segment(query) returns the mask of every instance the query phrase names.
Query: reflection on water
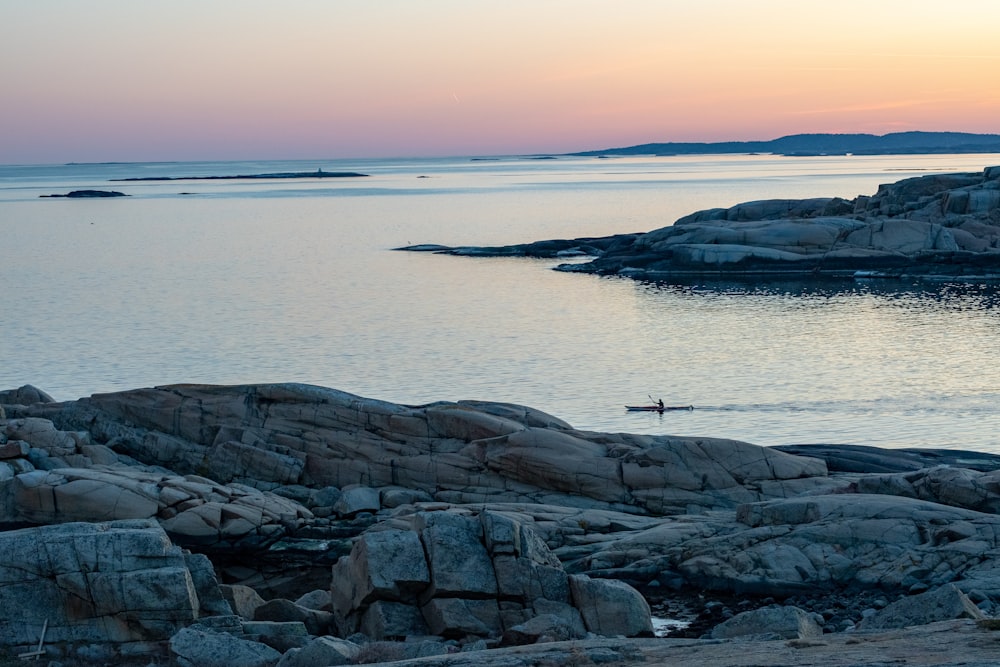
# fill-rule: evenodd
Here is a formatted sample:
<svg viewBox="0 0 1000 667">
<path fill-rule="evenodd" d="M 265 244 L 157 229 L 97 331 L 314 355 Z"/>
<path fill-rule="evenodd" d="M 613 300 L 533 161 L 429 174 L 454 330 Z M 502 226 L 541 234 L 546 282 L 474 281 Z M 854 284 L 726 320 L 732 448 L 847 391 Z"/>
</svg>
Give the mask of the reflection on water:
<svg viewBox="0 0 1000 667">
<path fill-rule="evenodd" d="M 635 283 L 644 328 L 666 339 L 659 356 L 668 358 L 671 387 L 683 387 L 684 394 L 672 394 L 664 400 L 695 404 L 692 414 L 644 415 L 642 427 L 675 433 L 721 435 L 768 444 L 826 441 L 895 446 L 929 446 L 988 449 L 997 446 L 995 405 L 1000 397 L 995 340 L 1000 324 L 1000 289 L 988 283 L 975 285 L 832 280 L 823 282 L 779 281 L 755 284 L 732 281 L 693 281 L 686 284 Z"/>
<path fill-rule="evenodd" d="M 756 278 L 742 281 L 735 279 L 720 280 L 690 279 L 676 279 L 669 282 L 657 281 L 636 281 L 641 285 L 648 285 L 655 289 L 700 294 L 732 294 L 737 295 L 812 298 L 834 298 L 842 295 L 855 296 L 875 295 L 890 301 L 936 301 L 944 307 L 986 309 L 1000 305 L 1000 285 L 990 281 L 971 283 L 963 283 L 951 281 L 904 280 L 898 279 L 854 279 L 826 278 L 807 281 L 799 280 L 762 280 Z"/>
</svg>

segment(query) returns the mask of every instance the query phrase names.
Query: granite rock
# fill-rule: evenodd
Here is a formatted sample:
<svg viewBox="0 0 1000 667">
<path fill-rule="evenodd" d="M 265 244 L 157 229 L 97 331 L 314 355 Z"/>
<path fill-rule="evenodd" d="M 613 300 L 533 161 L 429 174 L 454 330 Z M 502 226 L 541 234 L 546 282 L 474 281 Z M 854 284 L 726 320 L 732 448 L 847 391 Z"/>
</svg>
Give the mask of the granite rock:
<svg viewBox="0 0 1000 667">
<path fill-rule="evenodd" d="M 71 523 L 0 532 L 0 644 L 7 646 L 26 646 L 37 642 L 43 625 L 47 623 L 46 642 L 54 644 L 110 644 L 125 646 L 139 642 L 164 641 L 197 618 L 202 610 L 197 589 L 208 590 L 209 581 L 196 586 L 195 578 L 211 578 L 211 572 L 200 569 L 194 576 L 189 561 L 180 549 L 172 544 L 156 521 L 137 520 L 100 523 Z"/>
<path fill-rule="evenodd" d="M 170 650 L 174 658 L 181 667 L 231 667 L 236 664 L 245 667 L 274 667 L 282 657 L 281 653 L 265 644 L 248 640 L 228 633 L 195 628 L 183 628 L 170 638 Z"/>
<path fill-rule="evenodd" d="M 335 563 L 331 595 L 338 629 L 343 636 L 361 630 L 374 639 L 412 635 L 425 628 L 435 635 L 458 638 L 470 635 L 493 638 L 538 636 L 561 626 L 556 635 L 579 636 L 586 630 L 599 634 L 621 634 L 632 636 L 651 633 L 650 609 L 639 593 L 620 581 L 592 581 L 582 574 L 569 578 L 553 554 L 529 527 L 497 512 L 443 511 L 418 511 L 369 530 L 358 539 L 350 555 Z M 532 622 L 533 618 L 544 615 L 558 619 Z"/>
<path fill-rule="evenodd" d="M 849 591 L 884 591 L 886 609 L 916 593 L 954 584 L 953 600 L 969 595 L 986 611 L 1000 603 L 1000 457 L 957 451 L 898 451 L 829 445 L 767 448 L 728 439 L 588 433 L 531 408 L 483 401 L 401 406 L 307 385 L 226 386 L 180 385 L 106 394 L 66 403 L 4 404 L 16 416 L 0 421 L 0 538 L 47 543 L 47 531 L 90 525 L 100 535 L 139 529 L 164 552 L 165 565 L 150 565 L 167 583 L 128 585 L 129 594 L 162 584 L 171 590 L 154 602 L 87 593 L 102 602 L 101 638 L 70 623 L 55 622 L 53 641 L 86 643 L 92 656 L 150 653 L 184 627 L 254 639 L 289 652 L 305 645 L 302 633 L 364 634 L 375 640 L 416 638 L 435 633 L 434 651 L 449 643 L 546 641 L 597 635 L 641 636 L 650 633 L 649 608 L 638 591 L 785 597 L 844 596 Z M 20 647 L 36 640 L 42 615 L 76 613 L 57 593 L 90 585 L 92 564 L 37 596 L 40 611 L 11 620 Z M 135 547 L 103 552 L 102 573 L 133 571 Z M 215 566 L 231 581 L 254 581 L 271 601 L 240 585 L 218 586 Z M 786 203 L 746 208 L 739 217 L 780 213 Z M 131 615 L 131 608 L 166 605 L 153 619 Z M 853 622 L 833 613 L 827 629 L 843 629 Z M 174 544 L 202 551 L 184 554 Z"/>
<path fill-rule="evenodd" d="M 865 618 L 857 625 L 860 630 L 879 630 L 924 625 L 940 621 L 959 619 L 967 619 L 980 620 L 985 618 L 984 613 L 955 585 L 950 583 L 930 591 L 920 594 L 902 598 Z"/>
<path fill-rule="evenodd" d="M 241 479 L 254 485 L 277 484 L 274 478 L 246 480 L 248 467 L 242 463 L 231 468 L 203 465 L 223 443 L 238 442 L 258 449 L 284 471 L 298 471 L 298 477 L 281 472 L 280 482 L 316 488 L 353 489 L 337 501 L 345 514 L 379 509 L 379 497 L 364 488 L 405 487 L 449 503 L 534 502 L 653 514 L 686 513 L 693 507 L 714 508 L 797 493 L 796 480 L 825 476 L 824 462 L 732 440 L 579 432 L 558 419 L 522 406 L 480 402 L 438 403 L 413 408 L 367 399 L 330 389 L 298 384 L 235 386 L 179 385 L 99 395 L 69 403 L 35 405 L 29 410 L 34 418 L 52 420 L 62 431 L 80 429 L 92 441 L 149 466 L 163 467 L 184 475 L 206 476 L 222 484 Z M 301 468 L 282 465 L 281 461 L 301 461 Z"/>
<path fill-rule="evenodd" d="M 712 630 L 711 637 L 717 639 L 751 636 L 773 636 L 784 639 L 803 639 L 822 636 L 823 630 L 810 614 L 794 606 L 772 606 L 756 610 L 741 613 L 721 623 Z"/>
<path fill-rule="evenodd" d="M 286 652 L 278 663 L 278 667 L 330 667 L 341 665 L 354 664 L 360 653 L 361 647 L 349 641 L 328 636 L 320 636 L 313 639 L 299 650 Z"/>
<path fill-rule="evenodd" d="M 286 525 L 302 521 L 311 516 L 308 510 L 290 500 L 249 487 L 225 485 L 193 475 L 181 476 L 124 467 L 95 466 L 88 468 L 58 468 L 46 471 L 34 470 L 15 475 L 8 483 L 0 486 L 0 493 L 6 488 L 11 501 L 6 504 L 7 514 L 2 520 L 46 524 L 74 521 L 104 521 L 153 518 L 158 520 L 171 537 L 183 545 L 255 545 L 271 543 L 286 532 Z"/>
</svg>

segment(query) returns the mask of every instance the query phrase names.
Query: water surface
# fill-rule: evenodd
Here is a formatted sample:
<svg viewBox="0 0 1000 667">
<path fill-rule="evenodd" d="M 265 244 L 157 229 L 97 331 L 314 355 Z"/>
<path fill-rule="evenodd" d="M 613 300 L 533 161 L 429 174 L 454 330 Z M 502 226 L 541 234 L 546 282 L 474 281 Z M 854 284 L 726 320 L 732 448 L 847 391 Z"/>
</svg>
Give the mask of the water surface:
<svg viewBox="0 0 1000 667">
<path fill-rule="evenodd" d="M 307 382 L 406 404 L 465 399 L 511 401 L 546 410 L 582 429 L 729 437 L 766 445 L 813 442 L 966 448 L 1000 452 L 998 333 L 1000 299 L 993 285 L 946 285 L 869 282 L 663 285 L 550 271 L 555 262 L 512 258 L 477 259 L 394 252 L 390 248 L 419 243 L 486 245 L 652 230 L 695 210 L 763 198 L 872 195 L 879 184 L 939 171 L 975 171 L 1000 162 L 1000 155 L 783 158 L 772 156 L 667 157 L 663 158 L 456 159 L 0 166 L 0 233 L 3 239 L 0 387 L 34 384 L 63 400 L 101 392 L 172 383 Z M 111 178 L 313 171 L 317 169 L 370 173 L 369 178 L 242 181 L 109 182 Z M 39 195 L 86 188 L 120 190 L 131 197 L 99 200 L 40 199 Z M 697 409 L 660 415 L 625 413 L 625 404 L 648 402 L 650 396 Z"/>
</svg>

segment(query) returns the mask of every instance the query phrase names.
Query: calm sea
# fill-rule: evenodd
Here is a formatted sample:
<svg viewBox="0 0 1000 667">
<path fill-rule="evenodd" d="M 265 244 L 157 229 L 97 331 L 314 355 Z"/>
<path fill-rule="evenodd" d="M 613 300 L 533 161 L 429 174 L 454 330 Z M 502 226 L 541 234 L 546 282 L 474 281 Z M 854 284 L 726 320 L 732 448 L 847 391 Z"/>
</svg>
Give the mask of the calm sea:
<svg viewBox="0 0 1000 667">
<path fill-rule="evenodd" d="M 63 401 L 95 393 L 172 383 L 305 382 L 405 404 L 466 399 L 508 401 L 540 408 L 587 430 L 728 437 L 766 445 L 814 442 L 961 448 L 1000 452 L 1000 293 L 996 286 L 867 282 L 666 285 L 554 272 L 556 262 L 521 259 L 477 259 L 395 252 L 391 248 L 411 244 L 485 245 L 652 230 L 695 210 L 762 198 L 871 195 L 879 184 L 931 172 L 975 171 L 1000 162 L 1000 155 L 785 157 L 747 155 L 661 158 L 456 159 L 0 166 L 0 311 L 0 388 L 33 383 Z M 368 173 L 367 178 L 290 180 L 110 182 L 125 177 L 258 174 L 319 169 Z M 649 402 L 649 396 L 696 409 L 659 415 L 626 413 L 624 405 Z M 129 198 L 79 200 L 38 197 L 83 188 L 120 190 Z"/>
</svg>

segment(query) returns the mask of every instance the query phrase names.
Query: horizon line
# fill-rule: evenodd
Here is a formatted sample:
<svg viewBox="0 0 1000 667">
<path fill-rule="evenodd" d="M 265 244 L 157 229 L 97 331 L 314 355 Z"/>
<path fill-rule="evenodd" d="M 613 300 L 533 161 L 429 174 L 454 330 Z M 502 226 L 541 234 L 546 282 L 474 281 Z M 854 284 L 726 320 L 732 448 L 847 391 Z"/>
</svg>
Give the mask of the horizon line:
<svg viewBox="0 0 1000 667">
<path fill-rule="evenodd" d="M 510 153 L 481 153 L 438 155 L 414 154 L 402 154 L 378 157 L 374 156 L 318 157 L 276 157 L 169 159 L 71 161 L 63 162 L 0 162 L 2 167 L 83 166 L 153 164 L 182 164 L 224 162 L 281 161 L 293 162 L 310 161 L 322 162 L 337 161 L 379 161 L 403 159 L 529 159 L 543 157 L 582 157 L 586 154 L 596 154 L 604 152 L 659 145 L 690 146 L 713 146 L 738 144 L 765 144 L 795 137 L 863 137 L 884 138 L 889 136 L 914 134 L 967 135 L 971 137 L 994 138 L 1000 141 L 1000 132 L 994 133 L 971 132 L 956 130 L 905 130 L 880 134 L 861 132 L 804 132 L 782 135 L 769 139 L 736 139 L 709 141 L 653 141 L 610 147 L 563 152 Z M 723 154 L 742 154 L 730 151 Z M 900 154 L 924 154 L 919 152 Z M 713 153 L 700 153 L 706 156 Z M 972 154 L 978 151 L 967 151 Z"/>
</svg>

